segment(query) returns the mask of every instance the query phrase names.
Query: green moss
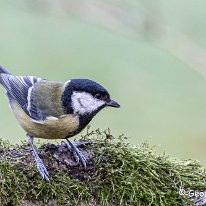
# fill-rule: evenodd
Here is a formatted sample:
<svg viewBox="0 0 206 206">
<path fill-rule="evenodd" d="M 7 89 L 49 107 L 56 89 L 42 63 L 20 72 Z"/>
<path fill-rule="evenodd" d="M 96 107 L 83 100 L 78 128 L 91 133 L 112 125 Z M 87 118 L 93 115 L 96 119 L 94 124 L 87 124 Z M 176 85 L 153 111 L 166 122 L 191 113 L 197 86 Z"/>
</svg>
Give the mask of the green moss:
<svg viewBox="0 0 206 206">
<path fill-rule="evenodd" d="M 9 154 L 9 148 L 14 148 L 19 149 L 20 145 L 9 145 L 8 142 L 0 141 L 0 205 L 22 205 L 23 200 L 31 202 L 38 202 L 38 204 L 47 205 L 53 199 L 58 205 L 79 205 L 83 203 L 88 203 L 94 200 L 100 205 L 179 205 L 177 204 L 189 205 L 189 200 L 184 196 L 179 196 L 179 188 L 199 190 L 206 190 L 206 186 L 205 169 L 197 161 L 187 160 L 179 160 L 157 152 L 146 143 L 134 147 L 127 143 L 124 136 L 115 138 L 107 132 L 100 132 L 97 130 L 82 136 L 82 139 L 90 140 L 94 143 L 86 146 L 86 149 L 94 151 L 94 164 L 95 172 L 91 173 L 85 173 L 84 181 L 72 178 L 69 175 L 68 169 L 60 170 L 56 169 L 49 171 L 50 175 L 50 182 L 43 181 L 36 170 L 35 165 L 22 163 L 22 159 L 28 154 L 26 154 L 18 158 L 12 158 Z"/>
</svg>

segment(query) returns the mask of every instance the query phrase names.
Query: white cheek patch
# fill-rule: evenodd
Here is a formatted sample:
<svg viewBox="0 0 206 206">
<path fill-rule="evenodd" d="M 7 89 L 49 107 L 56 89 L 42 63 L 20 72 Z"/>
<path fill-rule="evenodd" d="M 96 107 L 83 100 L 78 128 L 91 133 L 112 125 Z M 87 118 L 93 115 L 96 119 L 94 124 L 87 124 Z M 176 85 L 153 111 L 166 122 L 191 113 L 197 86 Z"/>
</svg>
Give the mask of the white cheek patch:
<svg viewBox="0 0 206 206">
<path fill-rule="evenodd" d="M 73 110 L 74 110 L 74 113 L 78 113 L 83 115 L 95 111 L 100 107 L 106 103 L 102 100 L 97 99 L 92 96 L 91 94 L 84 92 L 74 92 L 71 97 Z"/>
</svg>

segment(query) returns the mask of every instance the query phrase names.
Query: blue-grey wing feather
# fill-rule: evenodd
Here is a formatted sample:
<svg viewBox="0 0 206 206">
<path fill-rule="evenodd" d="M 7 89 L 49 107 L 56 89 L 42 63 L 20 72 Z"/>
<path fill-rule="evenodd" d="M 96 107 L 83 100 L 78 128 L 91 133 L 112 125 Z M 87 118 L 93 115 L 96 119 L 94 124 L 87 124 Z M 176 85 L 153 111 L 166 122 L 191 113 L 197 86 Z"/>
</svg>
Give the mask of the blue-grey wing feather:
<svg viewBox="0 0 206 206">
<path fill-rule="evenodd" d="M 35 92 L 33 87 L 33 85 L 30 89 L 28 96 L 28 100 L 27 111 L 29 112 L 29 116 L 33 119 L 38 121 L 42 121 L 46 119 L 47 115 L 36 105 L 35 96 L 34 92 Z"/>
<path fill-rule="evenodd" d="M 33 89 L 34 84 L 38 82 L 42 78 L 39 78 L 31 76 L 15 76 L 7 74 L 1 74 L 1 83 L 4 87 L 6 89 L 8 98 L 10 99 L 12 98 L 16 100 L 22 108 L 32 119 L 39 120 L 43 120 L 46 118 L 42 111 L 35 105 Z"/>
</svg>

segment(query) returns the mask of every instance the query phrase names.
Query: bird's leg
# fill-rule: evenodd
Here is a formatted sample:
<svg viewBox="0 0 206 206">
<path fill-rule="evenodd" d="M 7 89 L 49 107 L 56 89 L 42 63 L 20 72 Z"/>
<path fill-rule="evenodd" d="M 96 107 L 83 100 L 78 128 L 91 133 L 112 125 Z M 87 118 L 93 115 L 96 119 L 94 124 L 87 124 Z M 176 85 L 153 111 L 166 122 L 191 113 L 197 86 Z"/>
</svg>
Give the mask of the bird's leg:
<svg viewBox="0 0 206 206">
<path fill-rule="evenodd" d="M 75 159 L 79 164 L 79 159 L 86 170 L 86 163 L 87 163 L 86 159 L 82 153 L 77 147 L 76 144 L 69 141 L 67 137 L 65 142 L 68 148 L 73 154 L 75 158 Z M 81 143 L 84 144 L 86 143 Z"/>
<path fill-rule="evenodd" d="M 31 136 L 27 134 L 26 136 L 31 147 L 32 147 L 33 153 L 37 167 L 38 170 L 43 179 L 47 179 L 45 180 L 49 181 L 49 175 L 47 170 L 43 162 L 40 158 L 35 147 L 33 143 L 33 137 L 31 137 Z"/>
</svg>

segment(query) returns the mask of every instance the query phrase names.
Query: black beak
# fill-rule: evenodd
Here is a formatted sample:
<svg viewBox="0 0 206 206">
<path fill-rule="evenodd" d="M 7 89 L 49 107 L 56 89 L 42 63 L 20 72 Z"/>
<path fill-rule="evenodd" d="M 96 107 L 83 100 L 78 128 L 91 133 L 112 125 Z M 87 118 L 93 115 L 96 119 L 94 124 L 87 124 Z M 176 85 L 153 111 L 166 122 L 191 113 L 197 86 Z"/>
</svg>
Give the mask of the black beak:
<svg viewBox="0 0 206 206">
<path fill-rule="evenodd" d="M 120 105 L 115 101 L 111 99 L 107 102 L 106 101 L 106 105 L 109 106 L 113 107 L 120 108 Z"/>
</svg>

